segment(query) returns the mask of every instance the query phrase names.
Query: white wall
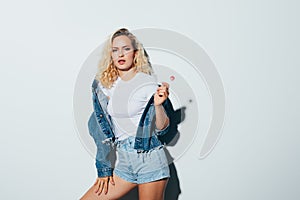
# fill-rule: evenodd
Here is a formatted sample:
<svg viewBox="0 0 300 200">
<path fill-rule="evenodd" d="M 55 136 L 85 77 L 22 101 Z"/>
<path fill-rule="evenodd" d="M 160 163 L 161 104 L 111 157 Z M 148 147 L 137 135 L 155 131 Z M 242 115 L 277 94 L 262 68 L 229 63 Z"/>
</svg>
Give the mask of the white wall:
<svg viewBox="0 0 300 200">
<path fill-rule="evenodd" d="M 135 1 L 62 1 L 29 0 L 1 2 L 0 11 L 1 36 L 0 55 L 1 126 L 0 155 L 1 159 L 0 182 L 0 199 L 78 199 L 94 181 L 95 177 L 94 161 L 82 144 L 76 131 L 73 113 L 73 95 L 76 78 L 84 62 L 93 50 L 101 44 L 108 34 L 121 27 L 132 29 L 151 27 L 173 30 L 189 37 L 202 46 L 216 65 L 224 83 L 226 98 L 226 119 L 221 138 L 212 153 L 206 159 L 198 160 L 196 155 L 199 150 L 199 144 L 194 143 L 184 155 L 175 162 L 182 192 L 179 199 L 235 200 L 271 199 L 275 200 L 288 199 L 299 199 L 300 195 L 298 187 L 300 183 L 300 140 L 298 123 L 299 117 L 299 55 L 300 50 L 299 5 L 298 1 L 233 1 Z"/>
</svg>

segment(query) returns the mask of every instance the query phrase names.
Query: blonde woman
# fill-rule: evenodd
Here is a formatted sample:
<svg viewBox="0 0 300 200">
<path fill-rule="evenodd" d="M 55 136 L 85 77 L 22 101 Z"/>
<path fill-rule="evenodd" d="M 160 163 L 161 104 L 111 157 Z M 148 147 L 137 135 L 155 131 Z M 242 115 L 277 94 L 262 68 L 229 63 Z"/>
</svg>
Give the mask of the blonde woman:
<svg viewBox="0 0 300 200">
<path fill-rule="evenodd" d="M 94 110 L 90 117 L 88 124 L 90 134 L 93 138 L 97 147 L 96 163 L 97 173 L 98 176 L 94 184 L 81 198 L 83 200 L 102 199 L 118 199 L 137 186 L 140 200 L 162 200 L 164 196 L 164 191 L 170 174 L 167 159 L 163 148 L 163 144 L 160 140 L 159 137 L 168 133 L 170 125 L 171 116 L 174 111 L 171 103 L 168 97 L 168 84 L 164 82 L 159 86 L 153 75 L 153 71 L 147 54 L 142 45 L 133 34 L 126 29 L 122 28 L 113 33 L 108 40 L 103 50 L 103 54 L 99 65 L 99 69 L 92 86 Z M 116 159 L 115 166 L 109 155 L 114 147 L 116 150 Z"/>
</svg>

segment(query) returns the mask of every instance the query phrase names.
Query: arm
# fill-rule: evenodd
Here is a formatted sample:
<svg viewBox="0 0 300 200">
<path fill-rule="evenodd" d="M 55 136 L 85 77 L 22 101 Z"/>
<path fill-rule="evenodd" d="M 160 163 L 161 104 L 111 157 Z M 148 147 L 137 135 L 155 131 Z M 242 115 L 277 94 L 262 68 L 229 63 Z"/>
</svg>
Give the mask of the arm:
<svg viewBox="0 0 300 200">
<path fill-rule="evenodd" d="M 156 119 L 156 128 L 159 130 L 161 130 L 165 128 L 169 125 L 169 119 L 165 112 L 165 111 L 162 105 L 155 105 Z"/>
<path fill-rule="evenodd" d="M 169 118 L 166 113 L 162 104 L 167 98 L 169 94 L 168 90 L 169 86 L 166 82 L 163 82 L 161 86 L 158 87 L 156 92 L 154 96 L 154 103 L 156 115 L 156 119 L 155 124 L 156 122 L 156 128 L 159 130 L 161 130 L 165 128 L 169 125 Z"/>
<path fill-rule="evenodd" d="M 99 196 L 102 192 L 103 190 L 105 194 L 106 194 L 108 190 L 108 183 L 110 183 L 114 185 L 114 181 L 112 175 L 112 169 L 111 162 L 109 158 L 109 155 L 111 151 L 111 146 L 103 143 L 102 141 L 106 138 L 105 137 L 100 128 L 96 120 L 95 113 L 93 112 L 89 119 L 88 124 L 89 132 L 93 139 L 97 147 L 96 161 L 95 163 L 96 165 L 98 178 L 97 178 L 95 183 L 94 184 L 97 188 L 94 192 L 99 194 Z"/>
<path fill-rule="evenodd" d="M 109 127 L 109 123 L 104 115 L 102 105 L 107 103 L 107 93 L 104 93 L 105 89 L 95 78 L 93 83 L 92 88 L 93 95 L 92 96 L 94 111 L 91 115 L 89 119 L 88 124 L 89 133 L 92 137 L 97 147 L 96 162 L 95 162 L 97 170 L 97 176 L 98 176 L 94 185 L 97 189 L 93 192 L 100 194 L 104 191 L 105 195 L 108 191 L 108 183 L 114 184 L 112 173 L 113 169 L 112 168 L 110 157 L 109 155 L 111 151 L 110 138 L 108 142 L 109 145 L 105 144 L 108 139 L 113 136 Z M 105 136 L 104 131 L 108 131 L 108 137 Z M 100 86 L 99 90 L 96 89 Z"/>
</svg>

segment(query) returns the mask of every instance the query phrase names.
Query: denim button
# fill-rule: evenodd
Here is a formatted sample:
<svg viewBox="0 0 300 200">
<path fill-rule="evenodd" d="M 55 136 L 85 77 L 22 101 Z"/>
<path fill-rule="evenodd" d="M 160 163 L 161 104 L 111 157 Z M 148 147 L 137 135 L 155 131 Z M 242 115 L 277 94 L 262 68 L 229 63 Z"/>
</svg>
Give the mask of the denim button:
<svg viewBox="0 0 300 200">
<path fill-rule="evenodd" d="M 103 115 L 102 114 L 99 115 L 102 119 Z"/>
</svg>

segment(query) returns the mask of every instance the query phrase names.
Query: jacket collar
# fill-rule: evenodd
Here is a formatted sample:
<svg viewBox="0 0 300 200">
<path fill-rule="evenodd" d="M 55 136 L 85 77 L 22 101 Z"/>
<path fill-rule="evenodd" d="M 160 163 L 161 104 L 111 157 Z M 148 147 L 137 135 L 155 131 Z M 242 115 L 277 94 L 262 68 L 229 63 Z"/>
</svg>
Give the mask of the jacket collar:
<svg viewBox="0 0 300 200">
<path fill-rule="evenodd" d="M 95 78 L 92 85 L 92 89 L 95 90 L 96 90 L 97 86 L 98 88 L 99 81 Z"/>
</svg>

